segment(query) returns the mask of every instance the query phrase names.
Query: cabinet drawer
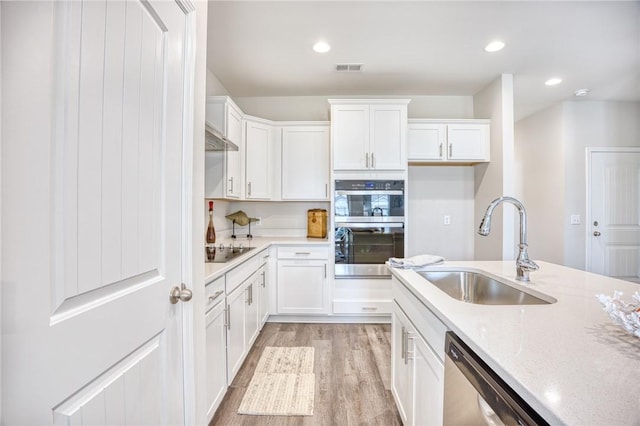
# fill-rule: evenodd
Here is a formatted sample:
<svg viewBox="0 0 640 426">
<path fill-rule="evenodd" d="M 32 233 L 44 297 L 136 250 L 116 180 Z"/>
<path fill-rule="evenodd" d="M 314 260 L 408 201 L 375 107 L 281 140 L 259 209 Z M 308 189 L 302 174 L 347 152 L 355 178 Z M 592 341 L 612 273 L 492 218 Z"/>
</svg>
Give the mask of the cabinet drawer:
<svg viewBox="0 0 640 426">
<path fill-rule="evenodd" d="M 419 333 L 432 348 L 441 361 L 444 360 L 445 335 L 447 328 L 441 321 L 400 282 L 397 278 L 392 277 L 392 293 L 395 301 L 414 325 Z"/>
<path fill-rule="evenodd" d="M 235 268 L 226 274 L 226 292 L 229 293 L 235 289 L 239 285 L 243 282 L 260 267 L 261 263 L 259 256 L 254 256 L 245 261 L 240 265 Z"/>
<path fill-rule="evenodd" d="M 320 259 L 324 260 L 328 259 L 329 255 L 329 248 L 324 246 L 320 247 L 310 246 L 297 246 L 295 247 L 278 247 L 277 254 L 278 259 L 296 259 L 300 260 L 309 259 Z"/>
<path fill-rule="evenodd" d="M 224 301 L 225 285 L 225 276 L 222 276 L 207 284 L 205 288 L 206 306 L 206 311 L 207 311 L 219 303 Z"/>
<path fill-rule="evenodd" d="M 256 257 L 258 258 L 258 262 L 260 266 L 261 266 L 267 263 L 269 259 L 270 255 L 269 251 L 270 250 L 266 249 L 257 254 Z"/>
<path fill-rule="evenodd" d="M 392 311 L 392 300 L 334 300 L 333 305 L 333 312 L 336 314 L 376 314 L 389 315 Z"/>
</svg>

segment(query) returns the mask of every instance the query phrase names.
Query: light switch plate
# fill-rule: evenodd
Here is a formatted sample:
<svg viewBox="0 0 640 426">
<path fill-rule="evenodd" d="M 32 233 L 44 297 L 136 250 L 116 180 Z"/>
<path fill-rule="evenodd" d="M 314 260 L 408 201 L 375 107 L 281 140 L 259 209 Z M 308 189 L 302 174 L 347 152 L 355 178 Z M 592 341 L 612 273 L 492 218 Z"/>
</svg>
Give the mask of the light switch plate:
<svg viewBox="0 0 640 426">
<path fill-rule="evenodd" d="M 443 224 L 446 225 L 450 225 L 451 221 L 451 217 L 448 215 L 444 215 L 443 220 Z"/>
<path fill-rule="evenodd" d="M 576 214 L 574 214 L 570 216 L 570 224 L 573 225 L 579 225 L 581 224 L 581 220 L 580 215 Z"/>
</svg>

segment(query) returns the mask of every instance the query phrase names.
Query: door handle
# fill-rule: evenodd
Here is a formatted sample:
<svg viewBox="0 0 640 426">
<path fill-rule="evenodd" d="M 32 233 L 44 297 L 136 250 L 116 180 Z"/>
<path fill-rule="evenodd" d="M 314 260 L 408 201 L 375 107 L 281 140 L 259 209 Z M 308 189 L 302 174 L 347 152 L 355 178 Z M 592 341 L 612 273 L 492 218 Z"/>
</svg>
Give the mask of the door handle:
<svg viewBox="0 0 640 426">
<path fill-rule="evenodd" d="M 187 302 L 191 300 L 193 295 L 191 290 L 187 288 L 185 284 L 182 282 L 181 287 L 175 286 L 171 289 L 170 294 L 170 300 L 171 304 L 176 304 L 180 301 Z"/>
<path fill-rule="evenodd" d="M 592 233 L 594 234 L 592 235 L 597 237 L 601 235 L 601 232 L 597 231 L 595 231 Z"/>
</svg>

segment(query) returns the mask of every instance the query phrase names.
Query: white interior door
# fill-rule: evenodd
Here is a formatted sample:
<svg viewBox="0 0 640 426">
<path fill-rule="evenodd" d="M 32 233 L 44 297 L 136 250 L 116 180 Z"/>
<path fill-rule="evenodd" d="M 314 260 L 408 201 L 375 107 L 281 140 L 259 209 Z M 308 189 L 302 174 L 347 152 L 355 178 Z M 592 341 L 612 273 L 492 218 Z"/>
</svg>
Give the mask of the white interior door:
<svg viewBox="0 0 640 426">
<path fill-rule="evenodd" d="M 588 203 L 588 219 L 587 266 L 590 271 L 640 283 L 640 149 L 636 148 L 615 150 L 589 151 L 589 177 L 590 199 Z"/>
<path fill-rule="evenodd" d="M 187 20 L 190 6 L 170 1 L 86 1 L 2 3 L 3 84 L 3 101 L 2 206 L 2 324 L 2 424 L 108 425 L 184 424 L 182 336 L 182 303 L 169 303 L 170 288 L 181 283 L 182 223 L 182 159 L 185 71 L 185 46 L 191 36 Z"/>
</svg>

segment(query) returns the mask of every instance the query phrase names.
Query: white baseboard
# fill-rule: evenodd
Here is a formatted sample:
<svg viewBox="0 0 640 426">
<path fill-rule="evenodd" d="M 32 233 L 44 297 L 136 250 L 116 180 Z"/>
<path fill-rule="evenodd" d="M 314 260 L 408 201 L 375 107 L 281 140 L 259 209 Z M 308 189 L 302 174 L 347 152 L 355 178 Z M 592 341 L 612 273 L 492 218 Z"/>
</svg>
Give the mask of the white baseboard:
<svg viewBox="0 0 640 426">
<path fill-rule="evenodd" d="M 270 315 L 266 322 L 279 323 L 326 323 L 330 324 L 343 323 L 347 323 L 351 324 L 356 323 L 379 324 L 387 324 L 391 323 L 391 314 L 387 315 L 334 315 L 281 315 Z"/>
</svg>

